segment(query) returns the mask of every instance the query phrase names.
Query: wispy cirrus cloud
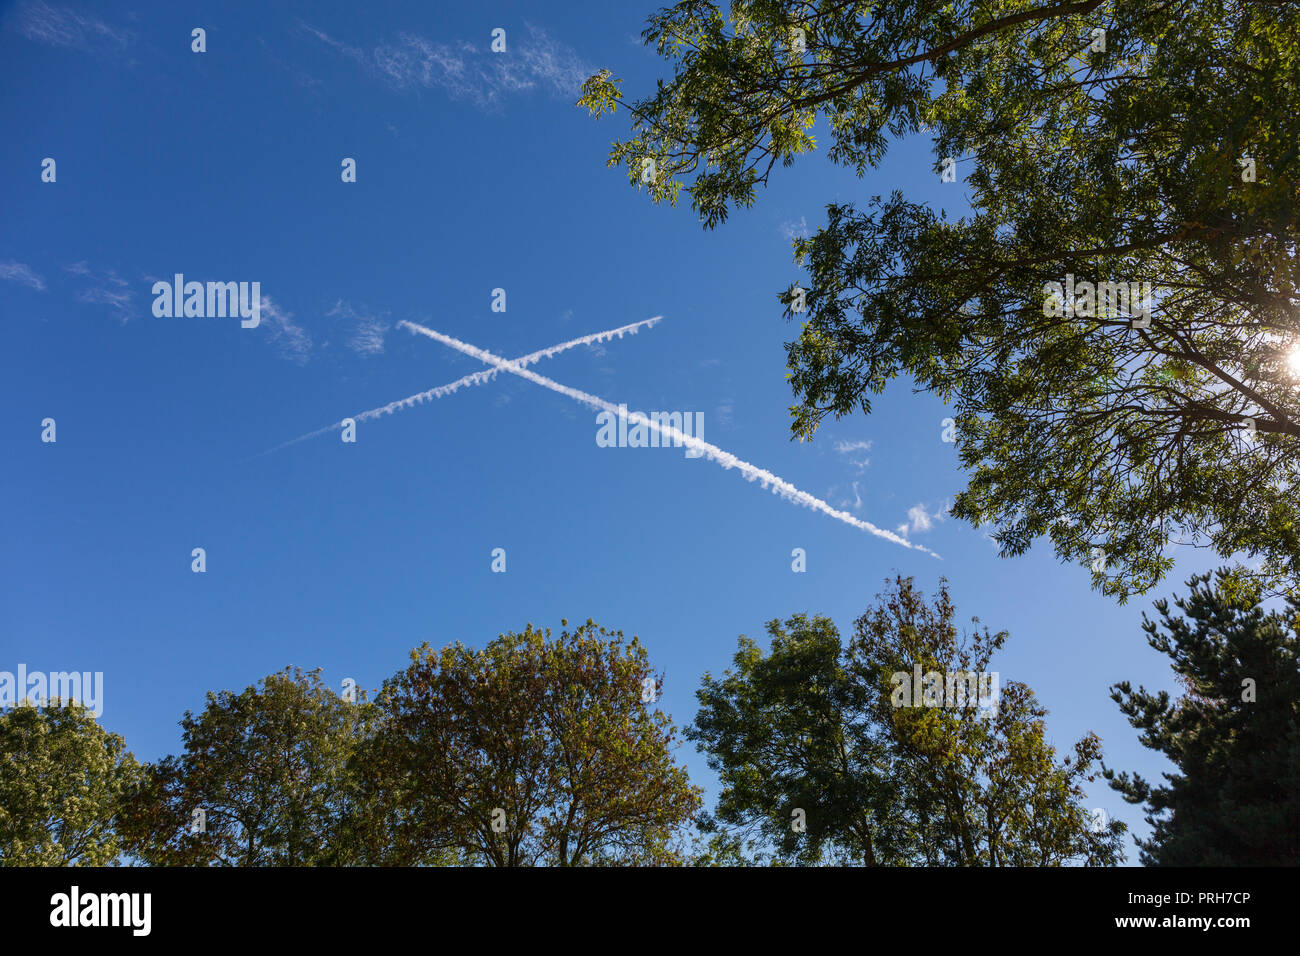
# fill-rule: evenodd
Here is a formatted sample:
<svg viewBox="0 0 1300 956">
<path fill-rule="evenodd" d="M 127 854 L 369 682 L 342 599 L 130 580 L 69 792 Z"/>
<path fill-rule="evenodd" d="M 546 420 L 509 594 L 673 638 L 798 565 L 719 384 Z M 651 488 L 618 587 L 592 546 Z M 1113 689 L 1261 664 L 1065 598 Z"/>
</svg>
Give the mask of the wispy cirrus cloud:
<svg viewBox="0 0 1300 956">
<path fill-rule="evenodd" d="M 260 328 L 264 326 L 283 357 L 300 365 L 308 361 L 312 348 L 312 341 L 307 332 L 293 321 L 294 314 L 279 307 L 269 296 L 262 296 L 260 303 Z"/>
<path fill-rule="evenodd" d="M 715 417 L 719 425 L 723 427 L 729 427 L 733 424 L 734 418 L 734 399 L 729 397 L 724 399 L 715 407 Z"/>
<path fill-rule="evenodd" d="M 852 499 L 843 494 L 839 498 L 839 506 L 847 509 L 858 510 L 862 507 L 863 501 L 858 481 L 851 481 Z M 828 500 L 834 497 L 840 486 L 836 485 L 829 488 L 826 496 Z"/>
<path fill-rule="evenodd" d="M 118 289 L 107 287 L 95 287 L 78 293 L 78 299 L 84 303 L 105 305 L 111 308 L 122 322 L 126 322 L 132 316 L 134 296 L 128 289 Z"/>
<path fill-rule="evenodd" d="M 841 440 L 835 443 L 833 447 L 835 452 L 849 458 L 850 463 L 854 465 L 859 473 L 865 470 L 870 464 L 870 459 L 863 455 L 872 448 L 873 442 L 869 440 L 852 442 Z"/>
<path fill-rule="evenodd" d="M 350 347 L 361 355 L 372 355 L 384 353 L 384 336 L 387 326 L 372 319 L 364 319 L 349 342 Z"/>
<path fill-rule="evenodd" d="M 350 323 L 351 327 L 347 345 L 356 353 L 365 356 L 382 354 L 385 349 L 385 336 L 390 325 L 378 316 L 362 309 L 355 308 L 350 302 L 339 299 L 326 316 L 340 318 Z"/>
<path fill-rule="evenodd" d="M 38 0 L 28 0 L 18 4 L 10 14 L 9 21 L 28 39 L 45 44 L 99 54 L 121 53 L 131 45 L 135 38 L 131 31 L 111 25 L 91 14 L 70 6 L 57 5 Z"/>
<path fill-rule="evenodd" d="M 480 106 L 491 106 L 516 93 L 538 90 L 561 96 L 578 96 L 582 82 L 595 71 L 569 47 L 555 40 L 544 28 L 525 23 L 526 36 L 508 33 L 506 51 L 492 53 L 488 34 L 476 43 L 463 40 L 452 43 L 436 41 L 408 31 L 370 46 L 354 46 L 304 22 L 301 27 L 320 42 L 357 63 L 396 90 L 439 89 L 452 98 L 469 100 Z"/>
<path fill-rule="evenodd" d="M 806 218 L 801 216 L 797 221 L 793 220 L 787 220 L 782 222 L 779 227 L 782 237 L 791 242 L 796 238 L 802 237 L 808 235 L 808 229 Z"/>
<path fill-rule="evenodd" d="M 0 279 L 16 282 L 43 292 L 46 287 L 44 279 L 26 264 L 11 260 L 6 262 L 0 262 Z"/>
<path fill-rule="evenodd" d="M 134 294 L 130 289 L 127 281 L 121 278 L 114 269 L 101 270 L 93 268 L 84 261 L 79 261 L 64 267 L 64 271 L 76 276 L 88 285 L 78 292 L 77 299 L 88 304 L 109 306 L 120 321 L 124 323 L 133 317 L 135 309 Z"/>
</svg>

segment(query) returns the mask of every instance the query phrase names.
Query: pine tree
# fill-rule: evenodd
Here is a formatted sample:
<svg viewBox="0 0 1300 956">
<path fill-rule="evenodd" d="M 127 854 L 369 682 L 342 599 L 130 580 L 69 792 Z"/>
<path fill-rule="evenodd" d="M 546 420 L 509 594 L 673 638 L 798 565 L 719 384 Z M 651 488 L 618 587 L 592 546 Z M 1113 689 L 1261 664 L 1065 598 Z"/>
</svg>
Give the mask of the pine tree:
<svg viewBox="0 0 1300 956">
<path fill-rule="evenodd" d="M 1143 620 L 1150 645 L 1170 657 L 1185 693 L 1175 701 L 1168 692 L 1134 691 L 1127 680 L 1112 687 L 1112 696 L 1133 726 L 1140 730 L 1142 744 L 1167 756 L 1177 768 L 1162 786 L 1153 786 L 1139 776 L 1105 770 L 1105 775 L 1129 803 L 1145 803 L 1153 836 L 1138 843 L 1145 865 L 1300 865 L 1300 600 L 1292 596 L 1281 610 L 1264 610 L 1258 588 L 1233 569 L 1221 570 L 1189 579 L 1190 596 L 1174 599 L 1175 613 L 1165 599 L 1154 603 L 1162 621 Z"/>
</svg>

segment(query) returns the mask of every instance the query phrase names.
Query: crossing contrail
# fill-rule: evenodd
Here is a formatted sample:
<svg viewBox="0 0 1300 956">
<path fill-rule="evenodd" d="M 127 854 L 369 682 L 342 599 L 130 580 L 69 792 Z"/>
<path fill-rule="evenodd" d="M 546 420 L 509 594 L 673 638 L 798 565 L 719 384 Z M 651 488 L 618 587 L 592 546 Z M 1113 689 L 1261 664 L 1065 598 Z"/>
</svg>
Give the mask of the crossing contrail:
<svg viewBox="0 0 1300 956">
<path fill-rule="evenodd" d="M 451 383 L 433 388 L 349 417 L 358 423 L 451 394 L 464 387 L 483 384 L 495 378 L 501 369 L 494 368 L 469 374 Z M 628 334 L 635 334 L 642 327 L 651 327 L 661 320 L 663 316 L 656 316 L 610 330 L 591 334 L 524 355 L 511 361 L 523 367 L 578 346 L 595 344 Z M 253 457 L 257 458 L 329 432 L 339 430 L 344 426 L 342 420 L 285 442 Z"/>
<path fill-rule="evenodd" d="M 510 372 L 597 410 L 625 416 L 630 423 L 646 426 L 673 444 L 686 447 L 728 469 L 736 468 L 750 482 L 757 481 L 788 501 L 819 511 L 858 529 L 911 549 L 923 552 L 939 558 L 937 554 L 890 531 L 878 527 L 851 514 L 834 508 L 824 501 L 796 487 L 772 473 L 742 460 L 712 444 L 685 433 L 673 426 L 656 421 L 638 412 L 630 412 L 601 398 L 567 386 L 527 369 L 517 362 L 504 359 L 482 349 L 421 325 L 405 320 L 398 323 L 484 362 L 497 370 Z"/>
</svg>

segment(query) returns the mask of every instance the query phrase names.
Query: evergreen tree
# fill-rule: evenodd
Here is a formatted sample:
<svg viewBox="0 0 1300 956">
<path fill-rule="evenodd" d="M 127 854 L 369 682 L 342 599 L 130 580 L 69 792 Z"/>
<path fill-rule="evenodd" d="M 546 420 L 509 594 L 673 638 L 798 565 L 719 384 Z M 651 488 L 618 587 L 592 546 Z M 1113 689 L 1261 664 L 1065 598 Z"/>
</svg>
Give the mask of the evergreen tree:
<svg viewBox="0 0 1300 956">
<path fill-rule="evenodd" d="M 1189 597 L 1155 602 L 1161 621 L 1143 619 L 1150 646 L 1169 656 L 1185 692 L 1175 700 L 1167 691 L 1151 692 L 1120 681 L 1111 692 L 1132 725 L 1141 731 L 1141 743 L 1167 757 L 1177 770 L 1155 787 L 1140 776 L 1106 770 L 1105 775 L 1129 803 L 1144 803 L 1153 835 L 1139 844 L 1146 865 L 1300 865 L 1300 614 L 1300 599 L 1289 598 L 1283 609 L 1264 611 L 1258 586 L 1232 569 L 1191 577 Z"/>
</svg>

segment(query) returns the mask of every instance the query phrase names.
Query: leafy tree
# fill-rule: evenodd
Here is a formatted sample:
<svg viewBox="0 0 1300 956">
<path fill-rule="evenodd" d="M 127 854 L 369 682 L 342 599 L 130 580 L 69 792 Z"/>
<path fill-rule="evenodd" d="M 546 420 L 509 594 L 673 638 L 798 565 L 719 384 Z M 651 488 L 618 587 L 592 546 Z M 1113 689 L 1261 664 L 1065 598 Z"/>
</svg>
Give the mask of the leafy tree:
<svg viewBox="0 0 1300 956">
<path fill-rule="evenodd" d="M 875 0 L 736 0 L 726 15 L 710 2 L 687 0 L 653 15 L 644 36 L 675 68 L 650 96 L 628 103 L 608 70 L 588 79 L 581 102 L 597 115 L 627 107 L 634 134 L 609 154 L 657 201 L 676 202 L 685 187 L 706 228 L 724 221 L 731 204 L 750 205 L 774 168 L 814 149 L 817 119 L 830 130 L 830 160 L 864 174 L 883 160 L 892 137 L 932 135 L 937 169 L 963 167 L 970 212 L 956 219 L 900 195 L 829 206 L 825 226 L 794 245 L 810 286 L 782 291 L 787 317 L 801 319 L 800 335 L 788 345 L 794 436 L 811 439 L 824 417 L 871 410 L 871 398 L 899 376 L 953 404 L 956 448 L 971 477 L 952 513 L 992 529 L 1004 555 L 1020 554 L 1046 534 L 1060 557 L 1093 566 L 1094 585 L 1122 600 L 1155 585 L 1172 567 L 1171 541 L 1258 557 L 1260 581 L 1281 592 L 1300 580 L 1300 518 L 1295 491 L 1300 459 L 1300 259 L 1300 6 L 1271 0 Z M 1151 283 L 1150 308 L 1115 289 L 1068 292 L 1068 276 L 1090 284 Z"/>
<path fill-rule="evenodd" d="M 772 641 L 768 654 L 743 636 L 731 670 L 718 680 L 707 674 L 697 695 L 702 708 L 686 735 L 704 750 L 722 785 L 712 825 L 740 839 L 760 839 L 780 858 L 803 864 L 826 862 L 884 865 L 1105 865 L 1120 861 L 1123 824 L 1116 821 L 1095 832 L 1083 803 L 1082 781 L 1094 779 L 1101 741 L 1090 733 L 1060 763 L 1045 737 L 1045 714 L 1026 685 L 1012 681 L 1001 687 L 994 707 L 985 684 L 983 706 L 963 706 L 954 686 L 951 698 L 905 699 L 901 692 L 917 671 L 952 676 L 982 675 L 1008 635 L 977 631 L 970 640 L 958 636 L 946 583 L 930 605 L 909 579 L 899 577 L 859 620 L 847 647 L 829 618 L 800 615 L 766 625 Z"/>
<path fill-rule="evenodd" d="M 656 699 L 661 680 L 652 674 L 644 647 L 590 621 L 553 639 L 549 629 L 505 633 L 477 652 L 457 643 L 436 651 L 426 644 L 412 653 L 412 665 L 386 682 L 377 700 L 383 715 L 367 764 L 373 768 L 390 815 L 391 840 L 402 863 L 425 863 L 436 853 L 451 851 L 473 862 L 496 866 L 666 863 L 679 861 L 678 833 L 698 809 L 699 793 L 673 758 L 675 731 L 666 715 L 642 698 Z"/>
<path fill-rule="evenodd" d="M 775 620 L 766 625 L 773 642 L 768 656 L 753 641 L 742 636 L 734 668 L 717 681 L 707 673 L 697 694 L 702 708 L 685 736 L 698 744 L 722 785 L 712 823 L 735 829 L 748 843 L 759 839 L 772 844 L 779 856 L 800 864 L 817 863 L 828 855 L 841 862 L 896 864 L 905 861 L 907 850 L 896 841 L 887 821 L 895 816 L 898 799 L 880 729 L 861 718 L 861 695 L 845 668 L 838 632 L 829 618 L 797 615 L 784 624 Z M 804 832 L 795 831 L 796 811 L 803 811 Z"/>
<path fill-rule="evenodd" d="M 1152 837 L 1138 842 L 1145 865 L 1300 865 L 1300 599 L 1290 598 L 1281 610 L 1264 611 L 1259 586 L 1229 569 L 1189 579 L 1190 596 L 1174 599 L 1175 612 L 1165 599 L 1154 602 L 1162 620 L 1143 619 L 1149 645 L 1169 656 L 1185 692 L 1175 700 L 1167 691 L 1134 690 L 1126 680 L 1112 687 L 1112 697 L 1132 724 L 1141 731 L 1140 742 L 1171 760 L 1177 770 L 1155 787 L 1139 776 L 1105 770 L 1105 775 L 1128 802 L 1145 804 Z"/>
<path fill-rule="evenodd" d="M 120 736 L 103 731 L 91 712 L 74 702 L 38 707 L 25 703 L 0 714 L 0 866 L 103 866 L 115 864 L 123 847 L 116 826 L 122 800 L 138 782 L 140 767 Z"/>
<path fill-rule="evenodd" d="M 750 839 L 721 828 L 706 814 L 701 814 L 686 860 L 693 867 L 748 867 L 764 865 L 781 866 L 786 863 L 781 856 L 765 851 L 758 840 Z"/>
<path fill-rule="evenodd" d="M 361 694 L 356 702 L 348 701 L 321 682 L 319 669 L 309 672 L 287 668 L 236 694 L 230 691 L 207 694 L 207 706 L 198 716 L 187 710 L 182 722 L 184 752 L 149 766 L 146 782 L 131 798 L 123 826 L 131 852 L 152 865 L 302 866 L 352 864 L 361 857 L 354 818 L 362 811 L 352 758 L 366 737 L 374 709 Z"/>
</svg>

